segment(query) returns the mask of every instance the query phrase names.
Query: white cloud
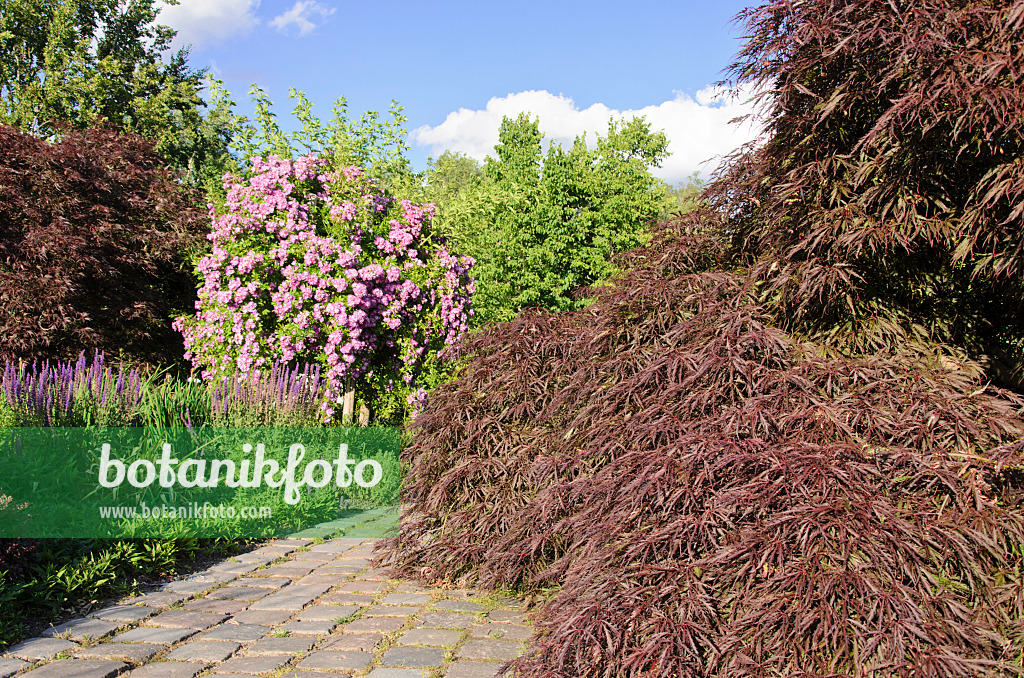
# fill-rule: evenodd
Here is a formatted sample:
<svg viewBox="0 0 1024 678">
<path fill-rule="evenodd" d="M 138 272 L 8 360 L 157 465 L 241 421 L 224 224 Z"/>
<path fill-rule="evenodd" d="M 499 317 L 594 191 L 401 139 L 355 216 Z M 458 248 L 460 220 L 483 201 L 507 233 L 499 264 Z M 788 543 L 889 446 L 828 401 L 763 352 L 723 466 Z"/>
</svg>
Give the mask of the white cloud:
<svg viewBox="0 0 1024 678">
<path fill-rule="evenodd" d="M 197 49 L 208 45 L 215 44 L 235 35 L 246 33 L 259 23 L 254 11 L 259 7 L 260 0 L 181 0 L 179 5 L 163 5 L 156 21 L 177 30 L 178 34 L 173 42 L 175 47 L 191 44 Z"/>
<path fill-rule="evenodd" d="M 645 116 L 654 131 L 665 130 L 671 154 L 653 174 L 671 183 L 682 181 L 696 170 L 707 176 L 723 155 L 758 136 L 760 127 L 753 121 L 730 125 L 728 121 L 753 111 L 749 90 L 742 90 L 730 97 L 726 91 L 710 86 L 696 92 L 696 98 L 679 92 L 673 100 L 635 110 L 616 111 L 598 102 L 581 111 L 569 97 L 533 90 L 492 98 L 483 110 L 460 109 L 449 114 L 444 122 L 436 126 L 424 126 L 412 131 L 412 137 L 418 144 L 429 147 L 435 157 L 447 149 L 463 153 L 479 160 L 490 154 L 498 140 L 498 130 L 503 116 L 515 117 L 523 111 L 539 118 L 540 131 L 545 134 L 545 141 L 553 140 L 568 148 L 575 137 L 586 132 L 588 144 L 593 146 L 596 135 L 605 136 L 609 120 Z"/>
<path fill-rule="evenodd" d="M 335 13 L 336 9 L 321 4 L 315 0 L 297 0 L 292 8 L 274 18 L 270 23 L 281 32 L 285 31 L 289 26 L 293 25 L 298 29 L 299 35 L 306 35 L 318 26 L 314 19 L 318 21 L 326 18 Z"/>
</svg>

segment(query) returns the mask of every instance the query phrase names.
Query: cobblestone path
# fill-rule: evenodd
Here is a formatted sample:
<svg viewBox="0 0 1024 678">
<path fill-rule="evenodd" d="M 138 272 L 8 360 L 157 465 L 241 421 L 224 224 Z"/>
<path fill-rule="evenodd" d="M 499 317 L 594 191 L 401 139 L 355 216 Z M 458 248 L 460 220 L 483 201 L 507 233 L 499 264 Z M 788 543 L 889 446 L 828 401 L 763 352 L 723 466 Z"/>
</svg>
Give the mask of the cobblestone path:
<svg viewBox="0 0 1024 678">
<path fill-rule="evenodd" d="M 480 678 L 494 676 L 503 662 L 520 654 L 533 633 L 519 600 L 480 595 L 473 591 L 426 588 L 388 577 L 388 572 L 369 568 L 374 539 L 354 537 L 322 540 L 292 538 L 276 540 L 252 552 L 230 558 L 196 574 L 139 597 L 49 629 L 42 637 L 26 640 L 0 655 L 0 677 L 37 678 L 173 678 L 262 676 L 272 678 L 338 678 L 339 674 L 375 678 Z"/>
</svg>

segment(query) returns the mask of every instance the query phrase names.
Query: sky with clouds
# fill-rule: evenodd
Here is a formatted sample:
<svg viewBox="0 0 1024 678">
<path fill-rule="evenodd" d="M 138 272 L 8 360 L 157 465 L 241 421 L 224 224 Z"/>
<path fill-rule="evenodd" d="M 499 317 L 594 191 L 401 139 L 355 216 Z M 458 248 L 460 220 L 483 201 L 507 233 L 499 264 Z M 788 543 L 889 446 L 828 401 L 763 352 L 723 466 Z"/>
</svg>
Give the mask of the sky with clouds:
<svg viewBox="0 0 1024 678">
<path fill-rule="evenodd" d="M 723 155 L 759 134 L 755 120 L 737 126 L 729 121 L 750 111 L 750 92 L 726 92 L 714 85 L 742 43 L 742 30 L 731 21 L 746 5 L 735 0 L 708 2 L 637 0 L 630 2 L 521 0 L 515 3 L 491 3 L 469 0 L 346 2 L 335 0 L 184 0 L 162 9 L 157 21 L 178 30 L 177 46 L 191 45 L 191 66 L 208 69 L 225 83 L 241 114 L 252 114 L 248 91 L 255 82 L 275 104 L 281 127 L 293 128 L 289 87 L 304 91 L 322 120 L 330 117 L 334 99 L 346 97 L 353 119 L 366 110 L 385 114 L 394 99 L 403 106 L 414 168 L 419 170 L 445 150 L 459 151 L 481 160 L 493 151 L 502 117 L 527 112 L 538 118 L 546 140 L 567 145 L 584 132 L 590 142 L 606 132 L 609 119 L 644 115 L 654 129 L 667 133 L 671 155 L 654 174 L 674 184 L 698 170 L 706 176 Z"/>
</svg>

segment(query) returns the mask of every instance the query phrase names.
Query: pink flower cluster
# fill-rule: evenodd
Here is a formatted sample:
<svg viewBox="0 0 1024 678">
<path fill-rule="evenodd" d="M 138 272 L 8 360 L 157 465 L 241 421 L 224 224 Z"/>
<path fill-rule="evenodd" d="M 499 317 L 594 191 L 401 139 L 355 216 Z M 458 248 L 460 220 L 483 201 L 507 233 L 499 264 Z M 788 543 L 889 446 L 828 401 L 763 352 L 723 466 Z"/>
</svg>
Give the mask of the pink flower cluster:
<svg viewBox="0 0 1024 678">
<path fill-rule="evenodd" d="M 429 352 L 437 352 L 440 359 L 467 329 L 474 284 L 469 274 L 474 262 L 471 258 L 454 256 L 429 229 L 435 207 L 390 199 L 357 166 L 331 172 L 326 161 L 311 155 L 294 160 L 252 157 L 251 177 L 246 183 L 228 174 L 223 178 L 228 193 L 224 213 L 218 215 L 211 205 L 213 251 L 197 265 L 203 281 L 196 304 L 197 315 L 176 320 L 175 328 L 183 334 L 187 358 L 200 368 L 205 379 L 235 373 L 258 375 L 276 362 L 322 364 L 328 385 L 321 408 L 325 422 L 331 421 L 347 380 L 372 377 L 389 390 L 398 381 L 414 396 L 406 402 L 415 407 L 426 402 L 415 382 Z"/>
</svg>

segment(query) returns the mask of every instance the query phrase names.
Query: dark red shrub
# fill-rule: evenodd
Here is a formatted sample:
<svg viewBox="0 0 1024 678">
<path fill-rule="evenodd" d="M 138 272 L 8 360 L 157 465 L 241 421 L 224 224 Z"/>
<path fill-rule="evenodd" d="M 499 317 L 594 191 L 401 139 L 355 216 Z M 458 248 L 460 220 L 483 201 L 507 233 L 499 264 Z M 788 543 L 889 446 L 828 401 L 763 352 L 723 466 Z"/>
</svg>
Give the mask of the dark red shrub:
<svg viewBox="0 0 1024 678">
<path fill-rule="evenodd" d="M 179 186 L 145 139 L 101 129 L 67 130 L 63 138 L 52 144 L 7 126 L 0 126 L 0 349 L 0 359 L 73 358 L 82 350 L 99 350 L 151 363 L 181 361 L 182 343 L 170 326 L 174 314 L 192 311 L 196 290 L 188 256 L 202 246 L 206 218 L 196 206 L 198 197 Z"/>
<path fill-rule="evenodd" d="M 519 675 L 534 677 L 931 677 L 1020 675 L 1024 649 L 1024 397 L 991 384 L 1020 386 L 1024 324 L 1022 85 L 1024 2 L 898 2 L 778 0 L 746 13 L 751 38 L 732 71 L 738 80 L 768 87 L 770 140 L 738 157 L 706 194 L 714 208 L 667 225 L 651 246 L 630 254 L 631 267 L 586 310 L 566 315 L 527 315 L 472 336 L 464 348 L 467 365 L 456 381 L 434 391 L 407 452 L 409 513 L 400 536 L 381 545 L 381 562 L 429 581 L 464 579 L 485 586 L 555 593 L 540 609 L 540 632 L 529 656 L 514 662 Z"/>
</svg>

